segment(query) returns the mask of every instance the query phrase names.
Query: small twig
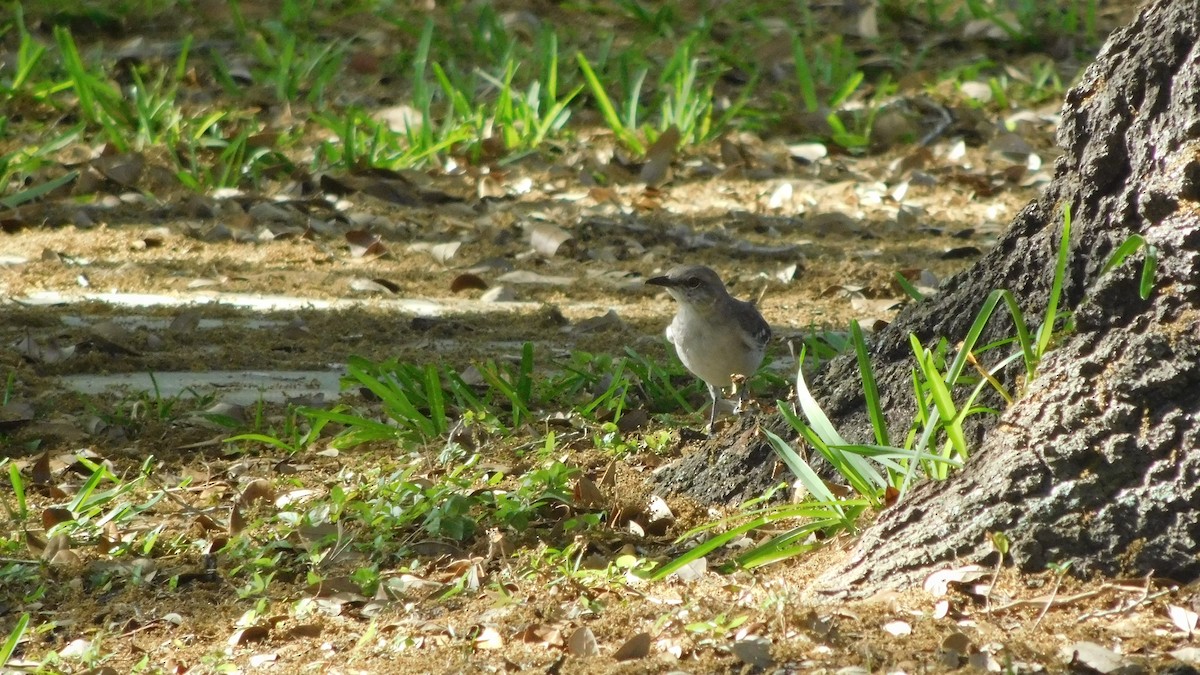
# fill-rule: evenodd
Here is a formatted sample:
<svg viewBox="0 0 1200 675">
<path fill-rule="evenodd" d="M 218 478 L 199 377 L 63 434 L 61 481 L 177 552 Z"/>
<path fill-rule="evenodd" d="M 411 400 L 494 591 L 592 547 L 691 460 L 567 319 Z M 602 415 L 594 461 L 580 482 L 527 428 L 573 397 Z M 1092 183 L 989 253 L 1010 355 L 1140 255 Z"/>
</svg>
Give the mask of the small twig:
<svg viewBox="0 0 1200 675">
<path fill-rule="evenodd" d="M 1126 611 L 1130 611 L 1147 600 L 1151 593 L 1151 587 L 1153 580 L 1153 570 L 1150 570 L 1145 577 L 1145 581 L 1140 597 L 1133 601 L 1127 609 Z"/>
<path fill-rule="evenodd" d="M 1033 624 L 1032 628 L 1036 629 L 1053 604 L 1057 595 L 1057 593 L 1064 575 L 1063 573 L 1057 573 L 1055 583 L 1050 595 L 1050 597 L 1047 601 Z M 1101 591 L 1096 591 L 1095 593 L 1099 593 Z"/>
<path fill-rule="evenodd" d="M 1028 599 L 1016 600 L 1001 606 L 992 608 L 992 612 L 997 613 L 1028 607 L 1041 607 L 1048 608 L 1054 606 L 1063 606 L 1094 597 L 1109 589 L 1106 587 L 1096 590 L 1083 592 L 1076 595 L 1057 597 L 1053 594 L 1047 599 Z"/>
<path fill-rule="evenodd" d="M 192 515 L 204 515 L 205 512 L 195 507 L 181 498 L 174 494 L 174 489 L 168 487 L 157 479 L 153 473 L 147 472 L 146 476 L 149 481 L 159 488 L 164 495 L 182 507 L 187 512 Z"/>
<path fill-rule="evenodd" d="M 1127 606 L 1114 608 L 1115 609 L 1099 611 L 1081 615 L 1077 621 L 1079 623 L 1091 618 L 1097 618 L 1115 615 L 1122 615 L 1127 614 L 1138 606 L 1147 602 L 1160 598 L 1173 592 L 1173 589 L 1165 589 L 1161 591 L 1147 595 L 1141 598 Z"/>
<path fill-rule="evenodd" d="M 993 548 L 998 553 L 998 558 L 995 570 L 989 583 L 988 590 L 985 600 L 985 613 L 990 615 L 992 610 L 991 599 L 1003 567 L 1004 559 L 1008 552 L 1009 548 L 1009 542 L 1007 536 L 1002 532 L 993 532 L 988 535 Z M 974 360 L 969 353 L 968 358 L 973 361 Z"/>
</svg>

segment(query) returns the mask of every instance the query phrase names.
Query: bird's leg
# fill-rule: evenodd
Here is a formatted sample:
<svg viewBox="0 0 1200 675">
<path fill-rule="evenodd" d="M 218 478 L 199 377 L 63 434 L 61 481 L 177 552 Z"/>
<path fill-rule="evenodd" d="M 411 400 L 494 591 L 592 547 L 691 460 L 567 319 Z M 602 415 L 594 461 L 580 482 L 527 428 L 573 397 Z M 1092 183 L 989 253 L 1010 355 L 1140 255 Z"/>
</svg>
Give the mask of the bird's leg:
<svg viewBox="0 0 1200 675">
<path fill-rule="evenodd" d="M 721 391 L 719 387 L 709 384 L 708 387 L 712 403 L 708 428 L 708 432 L 711 436 L 714 433 L 717 414 L 717 409 L 720 398 Z"/>
</svg>

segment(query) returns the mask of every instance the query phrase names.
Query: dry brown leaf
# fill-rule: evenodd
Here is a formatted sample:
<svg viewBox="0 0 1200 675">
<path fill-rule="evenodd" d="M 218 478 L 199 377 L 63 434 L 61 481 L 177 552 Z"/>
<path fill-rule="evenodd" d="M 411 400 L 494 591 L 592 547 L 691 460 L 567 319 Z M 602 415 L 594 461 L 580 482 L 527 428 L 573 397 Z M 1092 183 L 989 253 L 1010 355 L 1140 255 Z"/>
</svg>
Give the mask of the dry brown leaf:
<svg viewBox="0 0 1200 675">
<path fill-rule="evenodd" d="M 44 529 L 49 530 L 57 524 L 74 520 L 74 516 L 69 509 L 53 507 L 44 509 L 42 513 L 42 521 Z"/>
<path fill-rule="evenodd" d="M 649 414 L 645 409 L 639 408 L 625 411 L 616 423 L 619 432 L 623 434 L 627 434 L 644 428 L 650 421 Z"/>
<path fill-rule="evenodd" d="M 40 558 L 47 548 L 47 542 L 39 537 L 35 534 L 29 531 L 25 531 L 24 535 L 26 547 L 30 553 Z"/>
<path fill-rule="evenodd" d="M 140 153 L 133 152 L 121 154 L 98 157 L 90 165 L 106 178 L 126 188 L 136 188 L 145 166 L 145 159 Z"/>
<path fill-rule="evenodd" d="M 591 187 L 588 192 L 589 197 L 598 204 L 609 203 L 619 206 L 623 203 L 617 191 L 610 188 L 598 187 Z"/>
<path fill-rule="evenodd" d="M 35 410 L 33 405 L 22 401 L 11 401 L 0 407 L 0 431 L 11 431 L 27 424 L 33 420 L 35 415 Z"/>
<path fill-rule="evenodd" d="M 315 638 L 320 636 L 323 628 L 317 624 L 300 624 L 290 628 L 287 632 L 291 637 L 298 638 Z"/>
<path fill-rule="evenodd" d="M 199 514 L 193 522 L 202 534 L 209 532 L 217 531 L 222 529 L 221 527 L 213 518 L 206 514 Z"/>
<path fill-rule="evenodd" d="M 345 233 L 344 237 L 349 245 L 350 257 L 357 258 L 372 258 L 381 256 L 389 252 L 378 235 L 365 230 L 352 230 Z"/>
<path fill-rule="evenodd" d="M 361 589 L 358 583 L 347 576 L 329 578 L 310 585 L 305 588 L 305 592 L 314 597 L 331 597 L 340 594 L 349 594 L 356 595 L 361 597 Z"/>
<path fill-rule="evenodd" d="M 971 642 L 969 637 L 961 632 L 955 632 L 948 636 L 942 641 L 941 648 L 946 651 L 950 651 L 965 655 L 971 651 Z"/>
<path fill-rule="evenodd" d="M 517 639 L 528 644 L 537 644 L 548 647 L 562 647 L 564 643 L 560 627 L 559 626 L 540 624 L 531 624 L 517 633 Z"/>
<path fill-rule="evenodd" d="M 599 480 L 599 485 L 610 490 L 616 486 L 617 472 L 617 460 L 614 459 L 607 465 Z"/>
<path fill-rule="evenodd" d="M 457 293 L 467 289 L 484 290 L 488 289 L 488 284 L 482 278 L 475 274 L 469 273 L 464 273 L 456 276 L 452 281 L 450 285 L 450 292 Z"/>
<path fill-rule="evenodd" d="M 40 557 L 44 560 L 48 561 L 53 565 L 71 565 L 80 563 L 79 556 L 71 550 L 71 543 L 68 536 L 60 533 L 49 538 L 46 546 Z"/>
<path fill-rule="evenodd" d="M 613 658 L 618 661 L 624 661 L 644 658 L 649 655 L 652 639 L 651 635 L 645 631 L 637 634 L 630 638 L 614 653 Z"/>
<path fill-rule="evenodd" d="M 50 458 L 48 452 L 44 452 L 37 460 L 34 464 L 31 470 L 31 476 L 33 484 L 40 486 L 48 486 L 52 483 L 53 479 L 50 468 Z"/>
<path fill-rule="evenodd" d="M 184 335 L 194 333 L 199 327 L 201 317 L 199 311 L 194 309 L 187 309 L 182 311 L 174 317 L 167 329 L 168 333 L 174 335 Z"/>
<path fill-rule="evenodd" d="M 575 505 L 584 508 L 594 508 L 603 506 L 606 503 L 603 495 L 594 482 L 584 475 L 576 480 L 573 490 L 573 494 Z"/>
<path fill-rule="evenodd" d="M 648 149 L 646 154 L 647 160 L 639 174 L 639 181 L 650 187 L 656 187 L 662 185 L 669 177 L 670 168 L 676 154 L 676 150 L 681 140 L 681 134 L 677 126 L 673 125 L 660 135 Z"/>
<path fill-rule="evenodd" d="M 228 639 L 228 644 L 232 647 L 243 646 L 250 643 L 263 641 L 269 637 L 270 630 L 267 626 L 252 626 L 235 631 Z"/>
<path fill-rule="evenodd" d="M 92 326 L 90 330 L 91 344 L 103 353 L 115 355 L 137 356 L 139 352 L 131 347 L 134 337 L 132 333 L 119 324 L 113 321 L 102 321 Z"/>
<path fill-rule="evenodd" d="M 239 498 L 239 505 L 246 507 L 253 506 L 256 502 L 273 503 L 276 497 L 275 491 L 268 479 L 260 478 L 252 481 L 246 485 Z"/>
<path fill-rule="evenodd" d="M 234 504 L 231 509 L 228 532 L 232 537 L 244 530 L 246 523 L 245 517 L 243 515 L 239 504 Z"/>
<path fill-rule="evenodd" d="M 639 193 L 633 200 L 632 205 L 637 209 L 643 211 L 652 211 L 661 209 L 663 200 L 663 196 L 661 192 L 655 188 L 647 186 L 646 189 Z"/>
</svg>

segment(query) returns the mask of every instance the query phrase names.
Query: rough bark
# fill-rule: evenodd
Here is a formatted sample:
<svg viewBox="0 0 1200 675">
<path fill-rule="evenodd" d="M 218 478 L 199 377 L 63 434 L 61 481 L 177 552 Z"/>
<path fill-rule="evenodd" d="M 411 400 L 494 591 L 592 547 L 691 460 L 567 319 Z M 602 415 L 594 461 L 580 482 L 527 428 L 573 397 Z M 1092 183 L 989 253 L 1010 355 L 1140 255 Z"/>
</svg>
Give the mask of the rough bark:
<svg viewBox="0 0 1200 675">
<path fill-rule="evenodd" d="M 1200 8 L 1195 0 L 1158 0 L 1147 5 L 1131 25 L 1113 34 L 1081 81 L 1067 96 L 1058 138 L 1063 150 L 1052 186 L 1019 214 L 998 246 L 970 270 L 951 280 L 942 294 L 904 314 L 880 339 L 875 358 L 907 370 L 906 335 L 962 337 L 982 298 L 994 288 L 1009 287 L 1033 313 L 1045 307 L 1061 225 L 1061 204 L 1070 203 L 1074 216 L 1064 307 L 1074 310 L 1076 327 L 1044 361 L 1022 396 L 984 435 L 982 446 L 963 471 L 944 482 L 923 482 L 903 502 L 883 514 L 862 537 L 852 557 L 818 581 L 816 588 L 859 594 L 916 583 L 934 567 L 954 560 L 979 561 L 989 554 L 988 531 L 1003 531 L 1012 540 L 1012 559 L 1024 570 L 1042 570 L 1047 563 L 1073 561 L 1078 572 L 1157 574 L 1188 581 L 1200 576 L 1200 313 L 1200 82 Z M 1153 296 L 1145 302 L 1138 297 L 1136 260 L 1104 278 L 1097 278 L 1112 249 L 1135 232 L 1159 249 L 1160 263 Z M 843 389 L 825 399 L 838 423 L 862 418 L 861 398 Z M 816 386 L 853 378 L 853 364 L 844 360 L 824 374 Z M 907 385 L 891 373 L 888 390 L 901 393 Z"/>
<path fill-rule="evenodd" d="M 1013 560 L 1024 570 L 1041 570 L 1047 563 L 1073 561 L 1075 570 L 1086 573 L 1157 573 L 1187 581 L 1200 576 L 1200 209 L 1200 8 L 1198 0 L 1153 0 L 1128 27 L 1113 34 L 1066 101 L 1058 140 L 1064 151 L 1047 191 L 1019 213 L 995 248 L 971 268 L 947 281 L 936 297 L 909 307 L 872 342 L 872 359 L 893 430 L 904 431 L 912 417 L 910 332 L 927 344 L 940 337 L 962 340 L 987 294 L 1000 287 L 1013 291 L 1030 318 L 1043 315 L 1062 229 L 1062 204 L 1071 204 L 1073 215 L 1069 268 L 1060 306 L 1075 312 L 1075 327 L 1044 360 L 1020 399 L 1000 417 L 984 417 L 973 431 L 980 447 L 964 469 L 945 481 L 920 483 L 900 504 L 882 513 L 861 538 L 852 557 L 814 584 L 816 590 L 864 595 L 886 587 L 909 586 L 950 561 L 980 561 L 990 553 L 987 532 L 1002 531 L 1011 539 Z M 871 439 L 853 355 L 833 361 L 809 383 L 831 419 L 848 439 Z M 1136 295 L 1140 258 L 1101 278 L 1099 272 L 1114 248 L 1135 232 L 1159 249 L 1160 263 L 1153 296 L 1144 302 Z M 735 470 L 743 489 L 766 470 L 749 459 Z M 744 439 L 746 458 L 761 457 L 761 440 Z M 993 318 L 993 335 L 1012 335 L 1007 320 Z M 728 498 L 734 484 L 709 495 Z"/>
</svg>

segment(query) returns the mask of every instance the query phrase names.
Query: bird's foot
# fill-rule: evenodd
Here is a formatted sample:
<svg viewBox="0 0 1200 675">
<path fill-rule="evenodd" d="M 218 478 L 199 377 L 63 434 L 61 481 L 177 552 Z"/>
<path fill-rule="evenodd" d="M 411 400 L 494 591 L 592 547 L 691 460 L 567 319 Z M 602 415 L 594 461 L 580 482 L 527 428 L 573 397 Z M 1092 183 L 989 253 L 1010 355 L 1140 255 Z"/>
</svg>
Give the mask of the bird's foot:
<svg viewBox="0 0 1200 675">
<path fill-rule="evenodd" d="M 744 375 L 733 375 L 731 378 L 732 387 L 731 388 L 731 393 L 736 395 L 736 403 L 733 409 L 733 414 L 741 414 L 745 407 L 747 397 L 746 392 L 745 384 L 748 378 Z"/>
</svg>

